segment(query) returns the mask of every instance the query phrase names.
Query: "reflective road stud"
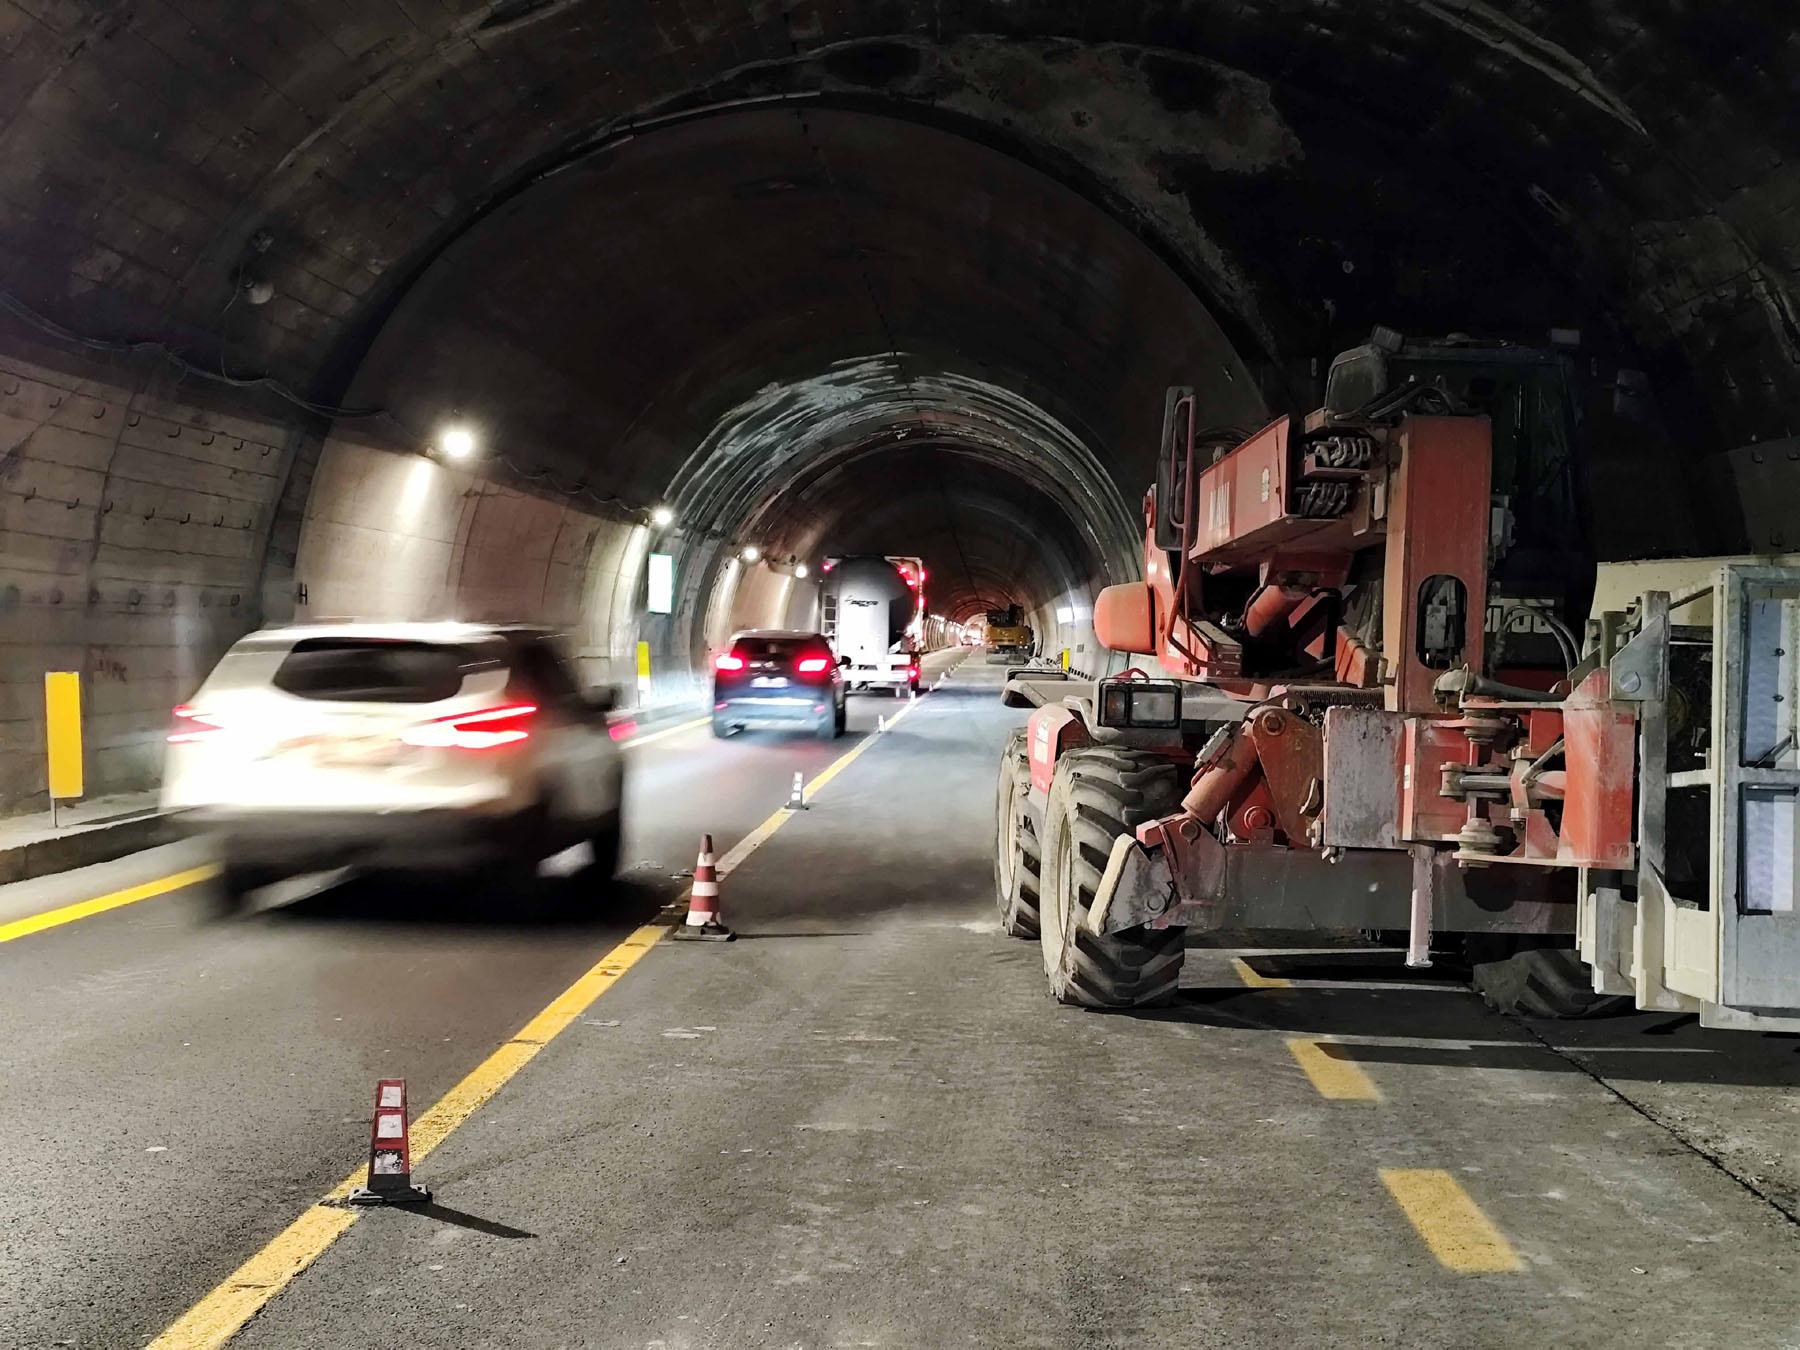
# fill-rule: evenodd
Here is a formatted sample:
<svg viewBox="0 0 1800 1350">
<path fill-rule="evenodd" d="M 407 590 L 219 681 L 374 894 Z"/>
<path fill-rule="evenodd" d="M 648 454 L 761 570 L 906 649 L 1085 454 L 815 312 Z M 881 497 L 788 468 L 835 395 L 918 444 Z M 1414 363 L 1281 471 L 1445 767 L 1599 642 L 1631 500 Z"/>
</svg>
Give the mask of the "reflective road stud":
<svg viewBox="0 0 1800 1350">
<path fill-rule="evenodd" d="M 737 935 L 719 920 L 719 893 L 712 836 L 703 834 L 690 893 L 689 909 L 682 925 L 673 930 L 672 938 L 680 940 L 732 941 Z"/>
<path fill-rule="evenodd" d="M 370 1160 L 366 1185 L 353 1190 L 346 1199 L 353 1205 L 424 1203 L 432 1199 L 429 1190 L 411 1184 L 409 1132 L 405 1080 L 379 1080 L 377 1089 L 371 1136 Z"/>
</svg>

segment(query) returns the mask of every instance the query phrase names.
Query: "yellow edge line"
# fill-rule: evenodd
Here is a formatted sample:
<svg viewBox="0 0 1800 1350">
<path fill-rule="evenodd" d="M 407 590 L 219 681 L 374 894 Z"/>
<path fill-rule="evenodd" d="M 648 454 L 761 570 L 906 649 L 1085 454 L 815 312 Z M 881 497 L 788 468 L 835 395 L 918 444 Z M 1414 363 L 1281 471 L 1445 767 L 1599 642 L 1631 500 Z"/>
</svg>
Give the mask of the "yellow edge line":
<svg viewBox="0 0 1800 1350">
<path fill-rule="evenodd" d="M 642 735 L 631 737 L 622 742 L 622 749 L 633 749 L 669 737 L 707 725 L 710 721 L 710 717 L 702 717 Z"/>
<path fill-rule="evenodd" d="M 366 1180 L 366 1165 L 353 1171 L 151 1342 L 147 1350 L 216 1350 L 233 1336 L 354 1224 L 360 1213 L 336 1204 Z M 411 1161 L 420 1162 L 458 1126 L 490 1098 L 672 930 L 667 923 L 654 923 L 638 928 L 482 1062 L 411 1125 Z M 795 814 L 784 807 L 772 814 L 719 861 L 720 874 L 739 864 Z M 807 791 L 816 791 L 862 753 L 876 738 L 871 734 L 815 777 Z"/>
<path fill-rule="evenodd" d="M 1509 1242 L 1449 1172 L 1438 1169 L 1383 1169 L 1380 1173 L 1382 1181 L 1440 1264 L 1451 1271 L 1468 1274 L 1517 1272 L 1523 1268 L 1522 1261 Z"/>
<path fill-rule="evenodd" d="M 858 744 L 825 769 L 806 785 L 804 796 L 809 797 L 824 787 L 867 749 L 879 739 L 881 733 L 868 732 Z M 913 699 L 887 724 L 890 730 L 920 705 L 920 700 Z"/>
<path fill-rule="evenodd" d="M 1374 1082 L 1357 1063 L 1333 1055 L 1324 1042 L 1307 1038 L 1289 1038 L 1286 1043 L 1292 1055 L 1319 1093 L 1329 1099 L 1380 1102 L 1383 1096 Z"/>
<path fill-rule="evenodd" d="M 413 1124 L 410 1138 L 413 1163 L 421 1161 L 480 1106 L 487 1101 L 671 930 L 664 924 L 650 924 L 635 930 L 451 1089 Z M 156 1350 L 187 1350 L 222 1346 L 355 1222 L 358 1212 L 322 1202 L 313 1205 L 149 1344 Z M 360 1167 L 328 1192 L 324 1202 L 338 1201 L 366 1180 L 366 1167 Z"/>
<path fill-rule="evenodd" d="M 219 872 L 216 865 L 206 864 L 158 879 L 57 908 L 0 925 L 0 943 L 11 941 L 104 912 L 158 896 L 211 878 Z"/>
<path fill-rule="evenodd" d="M 1285 978 L 1265 976 L 1252 969 L 1243 959 L 1233 957 L 1231 963 L 1234 970 L 1244 985 L 1254 988 L 1292 988 L 1292 982 Z"/>
</svg>

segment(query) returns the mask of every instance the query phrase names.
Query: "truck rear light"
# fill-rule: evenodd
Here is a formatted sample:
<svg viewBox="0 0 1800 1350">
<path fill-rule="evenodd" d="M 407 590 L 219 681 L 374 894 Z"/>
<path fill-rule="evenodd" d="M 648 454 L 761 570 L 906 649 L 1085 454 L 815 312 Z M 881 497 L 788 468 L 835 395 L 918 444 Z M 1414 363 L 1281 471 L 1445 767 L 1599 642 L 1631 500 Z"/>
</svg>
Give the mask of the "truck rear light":
<svg viewBox="0 0 1800 1350">
<path fill-rule="evenodd" d="M 920 678 L 921 673 L 919 665 L 914 664 L 907 667 L 907 676 L 909 680 L 916 681 Z"/>
<path fill-rule="evenodd" d="M 528 738 L 530 721 L 537 711 L 536 705 L 520 703 L 454 715 L 421 723 L 400 732 L 399 739 L 406 744 L 423 747 L 480 750 L 520 742 Z"/>
<path fill-rule="evenodd" d="M 741 671 L 745 666 L 744 657 L 731 653 L 719 655 L 715 662 L 715 668 L 720 671 L 729 672 Z"/>
<path fill-rule="evenodd" d="M 829 658 L 823 657 L 809 657 L 800 659 L 797 665 L 797 670 L 803 674 L 820 674 L 825 672 L 831 664 Z"/>
<path fill-rule="evenodd" d="M 176 744 L 200 742 L 215 737 L 223 732 L 225 726 L 213 715 L 204 713 L 189 705 L 176 705 L 173 711 L 175 724 L 167 739 L 169 743 Z"/>
</svg>

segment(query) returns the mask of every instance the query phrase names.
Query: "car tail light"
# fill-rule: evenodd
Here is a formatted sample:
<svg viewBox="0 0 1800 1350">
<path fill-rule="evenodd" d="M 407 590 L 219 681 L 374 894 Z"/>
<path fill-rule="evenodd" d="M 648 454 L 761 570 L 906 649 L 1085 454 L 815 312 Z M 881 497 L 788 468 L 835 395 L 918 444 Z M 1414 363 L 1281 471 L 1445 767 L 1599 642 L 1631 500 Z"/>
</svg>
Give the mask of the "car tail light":
<svg viewBox="0 0 1800 1350">
<path fill-rule="evenodd" d="M 608 729 L 610 738 L 616 742 L 622 742 L 635 735 L 639 727 L 635 720 L 623 719 L 609 724 Z"/>
<path fill-rule="evenodd" d="M 715 662 L 716 669 L 720 671 L 731 672 L 741 671 L 746 665 L 744 658 L 734 653 L 728 653 L 719 656 Z"/>
<path fill-rule="evenodd" d="M 530 721 L 537 711 L 536 705 L 521 703 L 501 706 L 432 720 L 403 730 L 398 737 L 406 744 L 423 747 L 479 750 L 525 741 L 528 737 Z"/>
<path fill-rule="evenodd" d="M 921 674 L 920 667 L 916 664 L 908 666 L 907 675 L 909 679 L 915 681 L 919 679 Z"/>
<path fill-rule="evenodd" d="M 213 715 L 204 713 L 189 705 L 176 705 L 173 711 L 175 726 L 166 739 L 172 744 L 191 743 L 207 740 L 220 734 L 224 729 L 223 724 Z"/>
<path fill-rule="evenodd" d="M 808 657 L 800 659 L 797 665 L 797 670 L 803 674 L 817 674 L 824 673 L 830 666 L 830 659 L 826 657 Z"/>
</svg>

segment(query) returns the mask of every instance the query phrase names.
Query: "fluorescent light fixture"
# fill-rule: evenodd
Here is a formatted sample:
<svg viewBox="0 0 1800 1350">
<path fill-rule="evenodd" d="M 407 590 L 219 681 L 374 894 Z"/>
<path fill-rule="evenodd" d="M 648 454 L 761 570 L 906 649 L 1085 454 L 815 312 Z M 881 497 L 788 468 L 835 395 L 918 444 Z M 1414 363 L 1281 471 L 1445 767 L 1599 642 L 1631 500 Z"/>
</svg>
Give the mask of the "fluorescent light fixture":
<svg viewBox="0 0 1800 1350">
<path fill-rule="evenodd" d="M 800 563 L 795 567 L 794 575 L 798 578 L 803 579 L 807 577 L 809 573 L 808 566 L 804 563 Z"/>
<path fill-rule="evenodd" d="M 465 425 L 453 425 L 443 429 L 439 437 L 438 448 L 447 458 L 459 460 L 468 458 L 474 453 L 476 446 L 476 439 L 472 430 Z"/>
<path fill-rule="evenodd" d="M 760 550 L 756 545 L 747 545 L 742 550 L 740 556 L 745 563 L 756 563 L 762 555 Z"/>
<path fill-rule="evenodd" d="M 674 560 L 672 554 L 650 553 L 647 562 L 647 611 L 656 614 L 668 614 L 673 612 L 674 574 Z"/>
<path fill-rule="evenodd" d="M 1073 622 L 1075 618 L 1075 610 L 1071 607 L 1058 607 L 1055 613 L 1056 621 L 1060 624 L 1068 624 Z"/>
<path fill-rule="evenodd" d="M 651 520 L 654 526 L 660 529 L 665 529 L 672 525 L 674 520 L 674 513 L 667 505 L 658 505 L 651 511 Z"/>
</svg>

